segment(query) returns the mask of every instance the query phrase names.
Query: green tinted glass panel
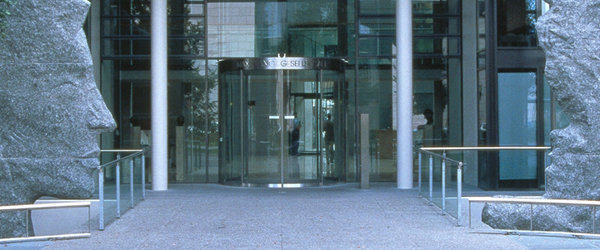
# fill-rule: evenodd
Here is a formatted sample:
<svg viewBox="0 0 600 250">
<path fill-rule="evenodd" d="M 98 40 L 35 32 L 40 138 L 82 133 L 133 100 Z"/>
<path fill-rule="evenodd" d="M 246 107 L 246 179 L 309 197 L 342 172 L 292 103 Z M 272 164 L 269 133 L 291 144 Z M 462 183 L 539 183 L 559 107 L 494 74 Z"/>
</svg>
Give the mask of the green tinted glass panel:
<svg viewBox="0 0 600 250">
<path fill-rule="evenodd" d="M 413 17 L 413 29 L 414 35 L 431 34 L 441 34 L 460 35 L 460 22 L 458 18 L 426 17 Z"/>
<path fill-rule="evenodd" d="M 359 25 L 359 31 L 361 35 L 388 35 L 395 36 L 395 18 L 380 17 L 378 18 L 365 18 L 360 18 Z"/>
<path fill-rule="evenodd" d="M 365 37 L 359 39 L 359 54 L 362 56 L 392 56 L 392 46 L 395 41 L 394 37 Z"/>
</svg>

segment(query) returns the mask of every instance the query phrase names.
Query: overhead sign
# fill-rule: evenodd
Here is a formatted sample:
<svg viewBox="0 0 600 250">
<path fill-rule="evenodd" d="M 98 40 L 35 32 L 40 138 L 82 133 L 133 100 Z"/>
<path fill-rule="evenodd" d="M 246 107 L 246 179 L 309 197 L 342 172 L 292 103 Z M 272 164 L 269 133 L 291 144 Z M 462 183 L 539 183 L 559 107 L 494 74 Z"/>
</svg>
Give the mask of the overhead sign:
<svg viewBox="0 0 600 250">
<path fill-rule="evenodd" d="M 264 58 L 253 58 L 233 59 L 229 59 L 219 62 L 219 70 L 222 71 L 237 70 L 241 69 L 246 70 L 322 70 L 329 70 L 344 71 L 344 63 L 341 59 L 325 58 L 315 58 L 293 57 L 266 57 Z"/>
</svg>

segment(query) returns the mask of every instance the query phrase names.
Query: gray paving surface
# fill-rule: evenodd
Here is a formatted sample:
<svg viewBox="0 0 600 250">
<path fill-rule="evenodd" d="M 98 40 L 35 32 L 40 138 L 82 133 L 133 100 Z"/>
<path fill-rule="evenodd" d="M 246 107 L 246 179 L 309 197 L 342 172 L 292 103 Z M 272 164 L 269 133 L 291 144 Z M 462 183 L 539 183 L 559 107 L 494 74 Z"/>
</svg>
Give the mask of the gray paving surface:
<svg viewBox="0 0 600 250">
<path fill-rule="evenodd" d="M 599 248 L 598 241 L 540 237 L 508 236 L 496 234 L 479 233 L 467 227 L 458 227 L 452 218 L 442 215 L 440 210 L 417 196 L 416 190 L 398 190 L 390 184 L 377 184 L 369 190 L 360 190 L 353 183 L 331 187 L 288 189 L 240 188 L 217 185 L 171 185 L 167 192 L 148 192 L 148 198 L 102 231 L 95 231 L 90 239 L 6 245 L 10 248 L 81 249 L 365 249 L 464 249 Z"/>
</svg>

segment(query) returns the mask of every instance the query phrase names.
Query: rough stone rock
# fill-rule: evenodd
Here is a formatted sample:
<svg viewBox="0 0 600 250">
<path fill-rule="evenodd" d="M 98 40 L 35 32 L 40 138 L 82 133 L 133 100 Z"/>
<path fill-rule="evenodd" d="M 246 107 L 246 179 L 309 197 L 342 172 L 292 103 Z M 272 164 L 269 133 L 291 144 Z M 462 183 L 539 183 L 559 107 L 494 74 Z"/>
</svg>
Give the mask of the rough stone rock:
<svg viewBox="0 0 600 250">
<path fill-rule="evenodd" d="M 92 62 L 85 35 L 82 26 L 89 8 L 89 2 L 82 0 L 18 0 L 8 7 L 11 14 L 6 20 L 6 38 L 0 38 L 0 205 L 27 204 L 35 202 L 40 196 L 53 196 L 59 198 L 89 198 L 95 190 L 94 171 L 99 164 L 98 133 L 114 129 L 115 123 L 102 98 L 94 80 Z M 0 238 L 26 236 L 26 212 L 0 213 Z M 33 235 L 31 225 L 29 234 Z"/>
<path fill-rule="evenodd" d="M 600 0 L 546 0 L 551 6 L 550 10 L 539 19 L 537 28 L 540 44 L 546 54 L 546 79 L 571 122 L 568 127 L 552 131 L 550 136 L 553 148 L 550 156 L 553 164 L 546 168 L 546 192 L 543 198 L 600 200 L 600 182 L 596 181 L 600 173 L 600 94 L 600 12 Z M 592 213 L 590 208 L 567 206 L 535 206 L 534 211 L 534 229 L 539 230 L 584 232 L 592 232 Z M 482 216 L 482 221 L 495 228 L 520 228 L 525 220 L 529 220 L 531 212 L 523 210 L 523 205 L 486 204 Z"/>
</svg>

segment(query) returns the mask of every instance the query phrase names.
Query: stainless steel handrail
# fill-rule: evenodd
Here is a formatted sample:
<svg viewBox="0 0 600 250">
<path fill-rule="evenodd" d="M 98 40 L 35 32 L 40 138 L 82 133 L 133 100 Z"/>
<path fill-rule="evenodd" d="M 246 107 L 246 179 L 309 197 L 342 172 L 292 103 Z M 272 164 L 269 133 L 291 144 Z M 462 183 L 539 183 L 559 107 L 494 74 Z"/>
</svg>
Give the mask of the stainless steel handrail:
<svg viewBox="0 0 600 250">
<path fill-rule="evenodd" d="M 57 203 L 35 204 L 30 204 L 14 205 L 0 206 L 0 211 L 5 212 L 11 211 L 28 210 L 39 210 L 43 209 L 62 208 L 88 207 L 92 204 L 88 201 L 83 201 L 85 202 L 65 202 Z"/>
<path fill-rule="evenodd" d="M 10 243 L 19 242 L 40 240 L 63 239 L 69 239 L 87 237 L 91 237 L 91 201 L 82 201 L 78 202 L 62 202 L 58 203 L 36 204 L 10 205 L 4 206 L 0 206 L 0 212 L 4 212 L 25 210 L 29 211 L 34 210 L 50 209 L 65 208 L 69 208 L 88 207 L 88 233 L 81 233 L 63 234 L 55 235 L 33 236 L 29 236 L 29 216 L 26 216 L 26 236 L 24 237 L 6 238 L 0 239 L 0 243 Z"/>
<path fill-rule="evenodd" d="M 106 149 L 99 152 L 104 153 L 125 153 L 138 152 L 142 152 L 145 150 L 143 149 Z"/>
<path fill-rule="evenodd" d="M 117 159 L 106 163 L 99 166 L 96 168 L 103 168 L 114 164 L 120 161 L 129 159 L 130 158 L 134 158 L 142 154 L 145 154 L 145 151 L 143 150 L 101 150 L 101 153 L 119 153 Z M 133 153 L 121 158 L 120 153 Z"/>
<path fill-rule="evenodd" d="M 442 162 L 442 210 L 445 214 L 446 210 L 445 206 L 446 204 L 446 185 L 445 181 L 446 169 L 446 162 L 457 164 L 457 225 L 460 226 L 462 205 L 461 206 L 462 194 L 462 174 L 464 165 L 464 162 L 455 160 L 447 157 L 446 155 L 446 151 L 490 151 L 513 150 L 542 150 L 546 151 L 552 148 L 551 147 L 545 146 L 484 146 L 452 147 L 442 146 L 440 147 L 423 147 L 419 148 L 418 159 L 418 186 L 419 194 L 421 194 L 422 188 L 422 153 L 429 154 L 429 201 L 432 202 L 433 196 L 433 156 L 441 158 Z M 442 154 L 435 153 L 431 151 L 442 151 Z M 546 157 L 544 157 L 544 166 L 546 162 Z"/>
<path fill-rule="evenodd" d="M 134 159 L 139 157 L 141 161 L 141 182 L 142 200 L 145 200 L 146 193 L 145 192 L 145 156 L 149 148 L 145 148 L 141 149 L 109 149 L 101 150 L 101 153 L 117 153 L 116 160 L 108 162 L 97 167 L 98 171 L 99 199 L 99 230 L 104 230 L 104 169 L 111 166 L 115 166 L 116 202 L 116 210 L 115 212 L 116 218 L 120 218 L 121 214 L 121 207 L 120 172 L 121 162 L 125 161 L 129 161 L 129 168 L 130 176 L 129 174 L 130 198 L 130 208 L 133 208 L 135 204 L 134 193 L 134 174 L 133 176 L 134 168 Z M 129 153 L 131 154 L 121 157 L 121 153 Z"/>
<path fill-rule="evenodd" d="M 551 147 L 545 146 L 482 146 L 478 147 L 421 147 L 420 149 L 428 151 L 459 151 L 474 150 L 478 151 L 487 150 L 546 150 L 551 149 Z"/>
<path fill-rule="evenodd" d="M 528 231 L 534 232 L 533 227 L 533 205 L 565 205 L 584 206 L 588 206 L 592 207 L 592 235 L 597 236 L 596 231 L 596 207 L 600 206 L 600 201 L 592 200 L 582 200 L 560 199 L 553 199 L 539 198 L 535 199 L 529 198 L 517 198 L 495 197 L 465 197 L 469 203 L 469 228 L 472 228 L 471 223 L 471 203 L 474 202 L 499 203 L 524 204 L 529 204 L 531 217 L 530 218 L 530 230 Z M 571 234 L 574 232 L 558 231 L 548 231 L 548 232 L 564 234 Z M 506 230 L 511 231 L 518 232 L 524 230 Z M 589 235 L 588 233 L 583 235 Z"/>
</svg>

